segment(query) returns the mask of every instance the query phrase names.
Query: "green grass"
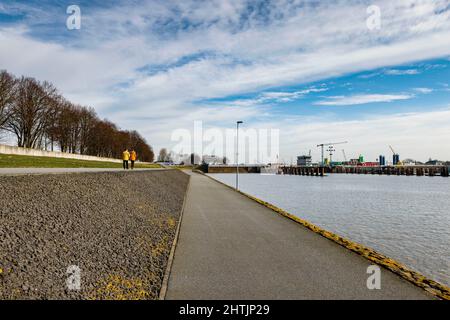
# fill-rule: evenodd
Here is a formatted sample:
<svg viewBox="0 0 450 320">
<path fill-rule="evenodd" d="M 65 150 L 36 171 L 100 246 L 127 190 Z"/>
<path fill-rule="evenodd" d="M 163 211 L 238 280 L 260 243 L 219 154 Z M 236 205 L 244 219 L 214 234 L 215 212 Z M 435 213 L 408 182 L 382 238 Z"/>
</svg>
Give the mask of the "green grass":
<svg viewBox="0 0 450 320">
<path fill-rule="evenodd" d="M 174 166 L 171 166 L 171 168 L 182 170 L 189 170 L 193 169 L 193 166 L 187 165 L 178 165 Z"/>
<path fill-rule="evenodd" d="M 91 161 L 71 159 L 60 158 L 42 157 L 28 156 L 12 155 L 0 154 L 0 168 L 122 168 L 122 163 L 118 163 L 97 161 Z M 160 165 L 156 164 L 142 164 L 136 163 L 134 168 L 160 168 Z"/>
</svg>

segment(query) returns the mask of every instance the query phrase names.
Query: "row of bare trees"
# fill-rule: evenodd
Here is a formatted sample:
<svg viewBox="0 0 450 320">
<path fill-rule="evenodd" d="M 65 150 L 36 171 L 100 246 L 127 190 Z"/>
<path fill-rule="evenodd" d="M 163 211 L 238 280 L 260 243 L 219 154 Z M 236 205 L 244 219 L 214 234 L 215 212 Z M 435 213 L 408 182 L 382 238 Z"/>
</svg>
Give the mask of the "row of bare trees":
<svg viewBox="0 0 450 320">
<path fill-rule="evenodd" d="M 33 78 L 23 77 L 17 78 L 5 71 L 0 71 L 0 130 L 8 131 L 16 137 L 17 146 L 21 147 L 51 150 L 59 150 L 64 152 L 103 157 L 120 158 L 123 150 L 127 148 L 136 150 L 140 160 L 150 162 L 154 160 L 154 154 L 152 148 L 138 132 L 121 130 L 112 122 L 100 119 L 92 108 L 76 105 L 63 98 L 51 83 L 45 82 L 40 82 Z"/>
</svg>

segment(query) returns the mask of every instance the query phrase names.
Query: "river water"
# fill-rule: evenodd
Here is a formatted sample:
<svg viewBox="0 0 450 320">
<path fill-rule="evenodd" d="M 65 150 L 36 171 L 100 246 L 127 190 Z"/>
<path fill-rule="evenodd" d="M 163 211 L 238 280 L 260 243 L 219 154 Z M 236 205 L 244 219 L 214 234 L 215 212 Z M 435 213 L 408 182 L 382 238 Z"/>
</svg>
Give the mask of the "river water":
<svg viewBox="0 0 450 320">
<path fill-rule="evenodd" d="M 450 178 L 434 177 L 359 175 L 334 174 L 324 177 L 246 174 L 239 175 L 241 190 L 245 192 L 275 205 L 297 216 L 328 230 L 372 248 L 435 280 L 450 286 Z M 234 187 L 235 181 L 235 174 L 210 174 L 215 178 Z"/>
</svg>

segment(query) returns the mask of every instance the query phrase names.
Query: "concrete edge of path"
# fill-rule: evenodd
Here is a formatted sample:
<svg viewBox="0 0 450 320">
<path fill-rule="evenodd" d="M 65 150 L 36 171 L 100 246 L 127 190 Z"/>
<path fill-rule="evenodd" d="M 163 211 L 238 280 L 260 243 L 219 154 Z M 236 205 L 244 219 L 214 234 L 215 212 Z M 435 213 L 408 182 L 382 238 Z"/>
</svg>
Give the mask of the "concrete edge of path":
<svg viewBox="0 0 450 320">
<path fill-rule="evenodd" d="M 174 239 L 172 245 L 167 264 L 159 296 L 159 300 L 165 300 L 167 293 L 168 286 L 171 272 L 175 254 L 176 249 L 179 237 L 182 221 L 186 203 L 186 200 L 190 184 L 190 177 L 187 185 L 184 197 L 178 224 Z M 181 169 L 180 171 L 186 174 Z"/>
<path fill-rule="evenodd" d="M 442 284 L 430 279 L 419 273 L 410 269 L 398 262 L 370 248 L 347 239 L 317 226 L 286 211 L 272 204 L 236 189 L 202 172 L 196 170 L 195 172 L 203 175 L 224 186 L 237 192 L 282 216 L 300 224 L 310 230 L 363 257 L 372 262 L 390 271 L 411 283 L 423 289 L 434 296 L 446 300 L 450 300 L 450 288 Z"/>
</svg>

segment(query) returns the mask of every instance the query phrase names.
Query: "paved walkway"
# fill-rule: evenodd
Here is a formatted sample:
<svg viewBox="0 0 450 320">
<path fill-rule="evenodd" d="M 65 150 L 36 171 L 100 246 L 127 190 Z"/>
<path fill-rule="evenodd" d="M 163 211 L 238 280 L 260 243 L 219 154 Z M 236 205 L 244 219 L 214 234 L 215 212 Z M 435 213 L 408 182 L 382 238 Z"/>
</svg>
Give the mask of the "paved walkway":
<svg viewBox="0 0 450 320">
<path fill-rule="evenodd" d="M 206 177 L 192 173 L 180 234 L 168 287 L 166 299 L 427 299 L 431 297 L 422 290 L 409 283 L 390 272 L 382 269 L 381 282 L 382 290 L 368 290 L 366 284 L 368 276 L 366 272 L 370 262 L 288 219 L 281 216 L 238 193 Z"/>
<path fill-rule="evenodd" d="M 101 172 L 114 172 L 125 171 L 121 168 L 62 168 L 0 168 L 0 175 L 15 175 L 38 174 L 50 174 L 73 173 L 80 173 Z M 132 171 L 138 171 L 159 170 L 167 170 L 163 168 L 149 168 L 147 169 L 135 169 Z"/>
</svg>

